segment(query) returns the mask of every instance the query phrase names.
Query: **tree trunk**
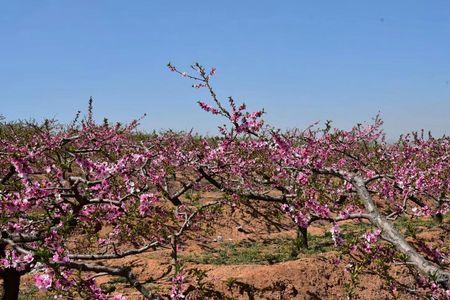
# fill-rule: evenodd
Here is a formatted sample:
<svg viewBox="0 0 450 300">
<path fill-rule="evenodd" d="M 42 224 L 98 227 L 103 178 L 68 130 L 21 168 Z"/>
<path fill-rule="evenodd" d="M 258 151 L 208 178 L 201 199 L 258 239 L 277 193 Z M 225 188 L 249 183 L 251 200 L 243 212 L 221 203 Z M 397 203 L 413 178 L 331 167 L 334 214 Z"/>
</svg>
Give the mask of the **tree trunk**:
<svg viewBox="0 0 450 300">
<path fill-rule="evenodd" d="M 171 259 L 171 265 L 173 266 L 175 275 L 178 273 L 178 267 L 179 269 L 178 260 L 178 254 L 177 252 L 178 248 L 178 243 L 177 239 L 176 232 L 174 232 L 171 237 Z"/>
<path fill-rule="evenodd" d="M 297 232 L 297 238 L 299 239 L 300 245 L 303 249 L 308 249 L 308 241 L 307 228 L 300 227 L 298 231 Z"/>
<path fill-rule="evenodd" d="M 14 269 L 5 269 L 0 272 L 0 276 L 3 280 L 3 295 L 2 300 L 18 300 L 19 292 L 21 273 Z M 4 258 L 5 255 L 6 243 L 0 242 L 0 258 Z"/>
<path fill-rule="evenodd" d="M 302 249 L 308 249 L 308 243 L 307 228 L 297 227 L 296 233 L 296 237 L 292 245 L 291 257 L 297 257 L 299 253 L 300 253 Z"/>
<path fill-rule="evenodd" d="M 443 222 L 443 215 L 441 213 L 437 213 L 437 214 L 433 216 L 433 218 L 438 224 L 442 224 Z"/>
<path fill-rule="evenodd" d="M 2 300 L 17 300 L 19 295 L 20 280 L 21 276 L 20 272 L 17 271 L 13 269 L 7 269 L 3 271 L 3 295 Z"/>
<path fill-rule="evenodd" d="M 438 213 L 433 216 L 434 221 L 438 223 L 438 224 L 442 224 L 443 222 L 443 217 L 442 213 Z M 442 206 L 442 201 L 439 200 L 438 202 L 437 209 L 440 209 Z M 442 199 L 444 196 L 445 195 L 441 195 Z"/>
</svg>

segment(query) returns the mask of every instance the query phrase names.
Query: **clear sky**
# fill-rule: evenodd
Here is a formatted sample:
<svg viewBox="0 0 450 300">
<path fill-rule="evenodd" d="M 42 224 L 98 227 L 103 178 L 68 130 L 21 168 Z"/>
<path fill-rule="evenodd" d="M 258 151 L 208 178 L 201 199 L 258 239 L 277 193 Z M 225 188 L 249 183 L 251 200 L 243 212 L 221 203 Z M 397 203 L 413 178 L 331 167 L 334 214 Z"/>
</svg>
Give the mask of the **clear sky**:
<svg viewBox="0 0 450 300">
<path fill-rule="evenodd" d="M 347 128 L 355 123 L 368 120 L 380 110 L 388 134 L 393 137 L 403 132 L 424 128 L 438 134 L 450 134 L 450 1 L 401 0 L 391 1 L 262 1 L 166 1 L 81 1 L 47 0 L 12 1 L 0 0 L 0 113 L 11 120 L 16 119 L 55 117 L 63 121 L 69 121 L 77 110 L 85 109 L 89 96 L 94 96 L 96 117 L 122 121 L 131 120 L 145 112 L 149 115 L 142 123 L 142 129 L 174 128 L 179 129 L 195 129 L 202 132 L 214 132 L 219 121 L 197 108 L 195 101 L 207 98 L 205 94 L 191 88 L 189 82 L 170 73 L 165 66 L 168 61 L 186 69 L 194 60 L 218 69 L 216 83 L 217 91 L 223 96 L 233 95 L 236 99 L 244 101 L 252 108 L 265 108 L 269 122 L 281 127 L 304 127 L 315 121 L 333 120 L 336 126 Z"/>
</svg>

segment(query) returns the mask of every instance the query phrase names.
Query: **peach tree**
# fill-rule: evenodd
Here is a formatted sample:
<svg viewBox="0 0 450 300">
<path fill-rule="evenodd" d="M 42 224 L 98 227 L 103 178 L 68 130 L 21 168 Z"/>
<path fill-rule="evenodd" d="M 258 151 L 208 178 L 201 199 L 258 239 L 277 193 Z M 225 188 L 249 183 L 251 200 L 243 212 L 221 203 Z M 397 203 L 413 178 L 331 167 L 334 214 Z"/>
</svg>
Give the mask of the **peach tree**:
<svg viewBox="0 0 450 300">
<path fill-rule="evenodd" d="M 88 116 L 81 120 L 79 115 L 70 125 L 61 125 L 52 120 L 40 124 L 29 122 L 3 122 L 0 127 L 0 276 L 3 280 L 4 299 L 18 299 L 21 276 L 31 272 L 37 287 L 64 297 L 80 297 L 90 299 L 124 299 L 123 295 L 102 290 L 96 283 L 96 278 L 100 276 L 121 277 L 147 299 L 155 299 L 161 296 L 149 290 L 133 271 L 133 265 L 116 266 L 112 261 L 165 247 L 172 248 L 173 269 L 166 272 L 178 278 L 177 249 L 185 231 L 193 227 L 204 209 L 216 203 L 186 205 L 179 199 L 186 192 L 199 189 L 199 182 L 202 177 L 195 176 L 190 167 L 198 157 L 198 139 L 190 134 L 178 134 L 171 132 L 149 135 L 143 135 L 136 131 L 138 120 L 126 125 L 108 123 L 98 124 L 93 120 L 91 100 Z M 171 299 L 177 299 L 180 293 L 174 283 Z"/>
<path fill-rule="evenodd" d="M 237 201 L 255 201 L 271 203 L 291 219 L 303 237 L 303 246 L 307 246 L 307 228 L 316 221 L 328 221 L 331 225 L 331 235 L 335 244 L 350 262 L 346 267 L 354 279 L 361 269 L 375 270 L 388 284 L 394 296 L 399 291 L 415 294 L 425 293 L 443 299 L 450 297 L 450 277 L 448 251 L 448 225 L 443 223 L 443 217 L 450 209 L 450 137 L 436 138 L 423 132 L 404 135 L 394 142 L 388 142 L 382 128 L 382 120 L 377 116 L 371 124 L 359 124 L 349 130 L 334 129 L 328 121 L 323 129 L 315 124 L 303 130 L 282 130 L 264 124 L 263 111 L 249 112 L 244 104 L 238 105 L 230 96 L 227 101 L 221 101 L 210 83 L 216 69 L 207 70 L 198 63 L 192 66 L 193 73 L 182 72 L 169 63 L 169 70 L 194 81 L 193 88 L 204 89 L 211 99 L 211 104 L 204 101 L 197 102 L 203 110 L 226 119 L 226 124 L 219 127 L 221 139 L 212 143 L 205 142 L 207 153 L 196 167 L 206 180 L 223 192 L 234 196 Z M 402 218 L 410 220 L 420 218 L 435 218 L 442 240 L 432 244 L 427 243 L 414 234 L 407 236 L 405 231 L 397 227 L 394 221 Z M 362 226 L 369 224 L 372 228 L 361 236 L 345 239 L 339 224 L 349 220 Z M 396 266 L 404 266 L 414 283 L 395 281 L 389 269 Z"/>
</svg>

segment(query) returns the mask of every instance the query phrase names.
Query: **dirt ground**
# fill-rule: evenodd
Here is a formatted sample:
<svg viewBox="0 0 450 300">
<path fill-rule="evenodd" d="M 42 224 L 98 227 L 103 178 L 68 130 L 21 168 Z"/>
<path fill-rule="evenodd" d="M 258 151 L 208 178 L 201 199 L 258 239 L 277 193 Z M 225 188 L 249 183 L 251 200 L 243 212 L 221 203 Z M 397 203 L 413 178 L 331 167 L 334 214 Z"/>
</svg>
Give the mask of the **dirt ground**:
<svg viewBox="0 0 450 300">
<path fill-rule="evenodd" d="M 183 285 L 187 292 L 187 299 L 342 299 L 348 299 L 348 285 L 350 281 L 350 275 L 345 269 L 345 260 L 337 263 L 338 253 L 332 246 L 332 242 L 328 232 L 330 224 L 321 223 L 308 229 L 310 244 L 309 251 L 301 251 L 294 256 L 289 253 L 292 241 L 296 235 L 296 231 L 288 228 L 280 228 L 246 212 L 237 217 L 235 211 L 233 215 L 225 216 L 214 223 L 213 230 L 196 241 L 189 241 L 177 255 L 189 280 Z M 149 282 L 153 279 L 159 279 L 157 284 L 150 283 L 147 288 L 166 292 L 170 289 L 171 260 L 169 249 L 163 249 L 105 263 L 112 265 L 120 265 L 133 264 L 140 280 Z M 374 274 L 361 274 L 352 299 L 422 299 L 423 295 L 415 297 L 400 294 L 392 295 L 384 281 Z M 136 291 L 125 285 L 123 281 L 113 279 L 109 277 L 98 277 L 97 282 L 103 286 L 124 294 L 129 299 L 143 299 Z M 434 240 L 445 239 L 445 233 L 428 231 L 424 226 L 424 231 L 420 233 L 424 239 Z M 403 269 L 398 268 L 394 275 L 407 281 L 408 277 Z M 21 299 L 50 299 L 39 293 Z M 30 286 L 30 277 L 22 282 L 25 290 Z"/>
</svg>

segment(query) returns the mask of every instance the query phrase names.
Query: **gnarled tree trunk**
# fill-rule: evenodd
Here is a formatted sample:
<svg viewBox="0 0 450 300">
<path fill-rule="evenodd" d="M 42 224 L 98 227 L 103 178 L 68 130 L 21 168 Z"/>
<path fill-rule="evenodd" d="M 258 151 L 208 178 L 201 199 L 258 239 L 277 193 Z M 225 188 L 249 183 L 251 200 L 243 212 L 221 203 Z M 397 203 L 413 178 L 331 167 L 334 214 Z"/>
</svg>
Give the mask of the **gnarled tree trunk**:
<svg viewBox="0 0 450 300">
<path fill-rule="evenodd" d="M 414 249 L 405 239 L 401 233 L 395 228 L 393 224 L 386 219 L 386 217 L 381 214 L 367 189 L 363 179 L 357 176 L 351 176 L 351 181 L 363 203 L 370 217 L 371 223 L 381 229 L 383 238 L 393 244 L 397 250 L 401 252 L 407 256 L 409 262 L 413 265 L 423 274 L 429 276 L 433 275 L 441 285 L 447 289 L 450 288 L 450 272 L 443 269 L 428 260 Z"/>
<path fill-rule="evenodd" d="M 20 281 L 21 277 L 21 273 L 14 269 L 7 269 L 2 272 L 3 284 L 3 295 L 2 299 L 5 300 L 17 300 L 19 295 Z"/>
<path fill-rule="evenodd" d="M 0 271 L 0 276 L 3 280 L 3 295 L 2 300 L 17 300 L 19 295 L 20 280 L 21 274 L 14 269 L 6 269 Z M 0 243 L 0 258 L 3 258 L 5 255 L 6 243 Z"/>
</svg>

